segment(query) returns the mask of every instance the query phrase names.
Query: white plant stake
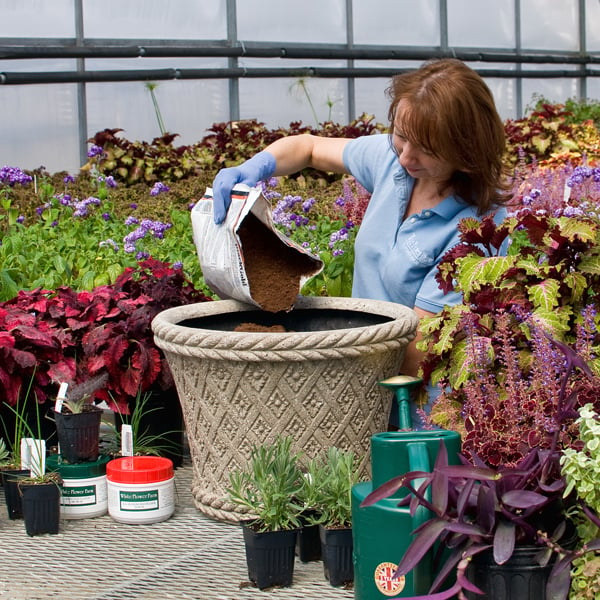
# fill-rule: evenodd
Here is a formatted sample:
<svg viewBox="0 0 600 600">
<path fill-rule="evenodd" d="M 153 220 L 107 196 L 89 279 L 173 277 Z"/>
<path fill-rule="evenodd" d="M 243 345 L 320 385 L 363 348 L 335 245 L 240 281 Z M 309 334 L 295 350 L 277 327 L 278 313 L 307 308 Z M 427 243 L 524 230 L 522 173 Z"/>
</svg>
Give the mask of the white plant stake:
<svg viewBox="0 0 600 600">
<path fill-rule="evenodd" d="M 133 437 L 132 426 L 129 424 L 123 424 L 121 428 L 121 456 L 133 456 Z"/>
<path fill-rule="evenodd" d="M 21 468 L 25 470 L 29 470 L 32 477 L 40 477 L 45 474 L 46 450 L 44 439 L 22 438 L 21 441 Z"/>
<path fill-rule="evenodd" d="M 56 412 L 61 412 L 63 403 L 67 398 L 67 392 L 69 384 L 63 381 L 60 386 L 57 396 L 54 408 Z"/>
</svg>

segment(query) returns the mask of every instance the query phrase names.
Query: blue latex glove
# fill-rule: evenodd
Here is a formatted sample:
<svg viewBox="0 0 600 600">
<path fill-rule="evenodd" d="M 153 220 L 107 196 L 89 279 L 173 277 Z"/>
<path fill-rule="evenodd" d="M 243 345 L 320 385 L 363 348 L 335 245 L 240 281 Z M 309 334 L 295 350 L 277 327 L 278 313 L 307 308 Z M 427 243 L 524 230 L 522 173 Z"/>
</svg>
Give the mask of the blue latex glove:
<svg viewBox="0 0 600 600">
<path fill-rule="evenodd" d="M 260 181 L 267 179 L 274 173 L 276 166 L 276 162 L 274 156 L 270 153 L 266 151 L 262 151 L 257 154 L 247 161 L 236 167 L 226 168 L 219 171 L 213 182 L 213 214 L 215 223 L 219 224 L 224 221 L 231 202 L 231 193 L 232 189 L 236 184 L 241 183 L 253 187 Z"/>
</svg>

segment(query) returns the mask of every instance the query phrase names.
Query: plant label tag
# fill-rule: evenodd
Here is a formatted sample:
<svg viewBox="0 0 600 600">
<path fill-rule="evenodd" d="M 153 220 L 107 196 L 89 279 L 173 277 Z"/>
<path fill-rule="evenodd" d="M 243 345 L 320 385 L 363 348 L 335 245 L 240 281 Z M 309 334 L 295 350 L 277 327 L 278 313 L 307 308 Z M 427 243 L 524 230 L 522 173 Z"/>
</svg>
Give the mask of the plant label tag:
<svg viewBox="0 0 600 600">
<path fill-rule="evenodd" d="M 133 437 L 132 426 L 129 424 L 123 424 L 121 428 L 121 456 L 133 456 Z"/>
<path fill-rule="evenodd" d="M 46 453 L 45 440 L 41 439 L 27 438 L 21 438 L 21 468 L 24 469 L 29 470 L 32 477 L 36 477 L 44 475 L 45 471 L 45 465 Z"/>
<path fill-rule="evenodd" d="M 54 409 L 57 413 L 62 411 L 62 406 L 64 401 L 67 397 L 68 383 L 64 382 L 60 384 L 60 387 L 57 396 Z"/>
</svg>

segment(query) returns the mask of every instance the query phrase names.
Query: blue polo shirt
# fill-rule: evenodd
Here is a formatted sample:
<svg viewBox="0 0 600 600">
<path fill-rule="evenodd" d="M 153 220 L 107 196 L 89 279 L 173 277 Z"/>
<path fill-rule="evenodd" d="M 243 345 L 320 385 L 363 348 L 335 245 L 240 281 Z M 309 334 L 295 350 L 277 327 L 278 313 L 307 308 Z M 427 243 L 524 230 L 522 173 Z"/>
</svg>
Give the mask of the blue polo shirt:
<svg viewBox="0 0 600 600">
<path fill-rule="evenodd" d="M 372 195 L 355 242 L 355 260 L 352 296 L 396 302 L 412 308 L 417 307 L 433 313 L 439 313 L 445 305 L 455 305 L 463 299 L 458 292 L 443 293 L 435 279 L 438 264 L 443 255 L 460 241 L 457 226 L 460 220 L 467 217 L 477 217 L 477 209 L 456 196 L 448 196 L 436 206 L 403 220 L 415 180 L 401 166 L 387 134 L 377 134 L 351 140 L 345 147 L 343 157 L 346 168 Z M 503 219 L 505 212 L 502 208 L 496 217 Z"/>
</svg>

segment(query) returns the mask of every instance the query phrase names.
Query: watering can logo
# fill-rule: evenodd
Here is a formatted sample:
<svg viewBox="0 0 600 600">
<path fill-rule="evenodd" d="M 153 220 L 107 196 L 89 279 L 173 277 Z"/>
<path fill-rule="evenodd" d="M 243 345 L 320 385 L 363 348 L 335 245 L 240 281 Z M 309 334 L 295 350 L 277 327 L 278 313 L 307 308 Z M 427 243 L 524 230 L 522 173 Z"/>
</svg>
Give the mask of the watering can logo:
<svg viewBox="0 0 600 600">
<path fill-rule="evenodd" d="M 374 579 L 377 589 L 386 596 L 394 596 L 402 591 L 405 586 L 405 576 L 398 577 L 394 577 L 397 567 L 397 565 L 391 562 L 381 562 L 376 568 L 374 572 Z"/>
</svg>

